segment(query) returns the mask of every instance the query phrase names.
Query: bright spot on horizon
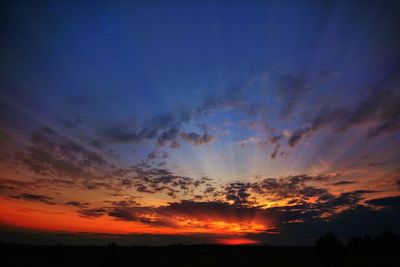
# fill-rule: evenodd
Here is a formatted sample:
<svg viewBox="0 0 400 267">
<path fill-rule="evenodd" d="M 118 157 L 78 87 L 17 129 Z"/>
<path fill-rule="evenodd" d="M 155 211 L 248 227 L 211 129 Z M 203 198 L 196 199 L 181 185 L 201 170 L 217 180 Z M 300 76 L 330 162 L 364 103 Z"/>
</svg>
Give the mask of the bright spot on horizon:
<svg viewBox="0 0 400 267">
<path fill-rule="evenodd" d="M 217 239 L 216 242 L 217 244 L 224 245 L 251 245 L 260 244 L 261 242 L 248 238 L 225 238 L 223 239 Z"/>
</svg>

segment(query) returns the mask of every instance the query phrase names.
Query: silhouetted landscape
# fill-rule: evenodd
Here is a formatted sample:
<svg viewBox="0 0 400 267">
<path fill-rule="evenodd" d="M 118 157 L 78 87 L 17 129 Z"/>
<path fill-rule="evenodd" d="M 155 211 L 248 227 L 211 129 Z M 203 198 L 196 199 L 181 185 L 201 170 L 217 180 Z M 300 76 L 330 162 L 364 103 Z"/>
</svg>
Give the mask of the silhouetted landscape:
<svg viewBox="0 0 400 267">
<path fill-rule="evenodd" d="M 400 236 L 390 232 L 386 232 L 373 238 L 369 236 L 351 238 L 347 243 L 343 244 L 330 232 L 317 239 L 314 246 L 306 247 L 278 246 L 270 246 L 266 245 L 252 246 L 191 245 L 174 245 L 162 247 L 128 246 L 121 246 L 111 243 L 106 246 L 68 246 L 64 245 L 46 246 L 23 245 L 7 243 L 1 243 L 1 257 L 6 266 L 147 266 L 397 266 L 400 261 Z"/>
</svg>

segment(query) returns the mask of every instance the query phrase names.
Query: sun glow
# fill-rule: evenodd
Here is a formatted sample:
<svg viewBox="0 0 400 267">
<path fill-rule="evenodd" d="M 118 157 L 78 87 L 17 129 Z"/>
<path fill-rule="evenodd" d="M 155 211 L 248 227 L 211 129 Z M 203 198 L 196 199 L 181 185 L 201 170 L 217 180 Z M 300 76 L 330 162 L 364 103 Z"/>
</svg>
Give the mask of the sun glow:
<svg viewBox="0 0 400 267">
<path fill-rule="evenodd" d="M 225 245 L 253 245 L 258 244 L 261 242 L 252 239 L 246 238 L 227 238 L 225 239 L 220 239 L 216 240 L 217 245 L 218 244 Z"/>
<path fill-rule="evenodd" d="M 200 232 L 209 232 L 221 234 L 228 234 L 249 233 L 255 233 L 264 231 L 268 229 L 267 225 L 261 223 L 251 222 L 229 222 L 221 220 L 205 220 L 189 219 L 178 221 L 177 225 L 183 228 L 187 228 L 191 231 Z"/>
</svg>

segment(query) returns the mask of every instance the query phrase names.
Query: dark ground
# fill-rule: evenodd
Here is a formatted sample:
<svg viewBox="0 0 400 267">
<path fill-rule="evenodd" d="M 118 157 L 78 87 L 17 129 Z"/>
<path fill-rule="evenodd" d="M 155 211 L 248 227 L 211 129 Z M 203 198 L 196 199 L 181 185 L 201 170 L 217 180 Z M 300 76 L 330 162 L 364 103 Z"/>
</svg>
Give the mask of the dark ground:
<svg viewBox="0 0 400 267">
<path fill-rule="evenodd" d="M 332 234 L 328 234 L 318 239 L 315 247 L 282 247 L 260 246 L 223 246 L 203 245 L 189 246 L 177 245 L 165 247 L 120 247 L 112 244 L 104 247 L 86 246 L 43 246 L 21 245 L 5 243 L 0 243 L 0 266 L 71 266 L 75 267 L 82 266 L 193 266 L 270 266 L 274 267 L 285 266 L 390 266 L 400 266 L 400 237 L 393 234 L 386 233 L 374 239 L 366 238 L 353 238 L 346 246 L 342 246 Z"/>
</svg>

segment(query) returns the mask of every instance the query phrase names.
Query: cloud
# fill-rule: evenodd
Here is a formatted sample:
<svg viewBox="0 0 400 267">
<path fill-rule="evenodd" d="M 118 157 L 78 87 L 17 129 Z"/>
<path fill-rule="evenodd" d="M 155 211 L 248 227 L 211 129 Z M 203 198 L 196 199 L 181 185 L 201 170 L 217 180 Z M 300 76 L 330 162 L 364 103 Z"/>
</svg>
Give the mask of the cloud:
<svg viewBox="0 0 400 267">
<path fill-rule="evenodd" d="M 317 188 L 306 184 L 307 182 L 316 181 L 322 181 L 329 178 L 328 176 L 317 176 L 299 175 L 294 176 L 290 176 L 285 178 L 266 178 L 258 182 L 249 184 L 249 186 L 253 192 L 273 198 L 278 199 L 276 200 L 294 197 L 306 198 L 316 197 L 327 193 L 327 189 L 321 188 Z"/>
<path fill-rule="evenodd" d="M 297 204 L 292 203 L 292 205 L 273 207 L 266 210 L 273 213 L 278 219 L 282 227 L 289 223 L 304 223 L 317 222 L 323 220 L 329 220 L 346 211 L 356 209 L 363 206 L 362 202 L 365 198 L 364 195 L 374 193 L 373 191 L 365 190 L 356 190 L 342 193 L 338 195 L 333 195 L 329 193 L 321 195 L 314 201 L 307 201 L 297 200 Z"/>
<path fill-rule="evenodd" d="M 156 158 L 156 154 L 155 151 L 153 151 L 149 153 L 147 157 L 149 159 L 155 159 Z"/>
<path fill-rule="evenodd" d="M 364 199 L 364 195 L 376 193 L 376 191 L 368 190 L 356 190 L 354 191 L 344 192 L 337 196 L 329 195 L 324 196 L 319 199 L 323 200 L 321 202 L 316 204 L 322 209 L 326 209 L 340 207 L 351 207 L 360 203 L 360 201 Z"/>
<path fill-rule="evenodd" d="M 157 139 L 157 145 L 159 146 L 163 146 L 173 148 L 179 148 L 180 146 L 180 145 L 176 140 L 179 134 L 179 130 L 175 128 L 171 128 L 161 133 Z"/>
<path fill-rule="evenodd" d="M 311 128 L 307 126 L 303 128 L 295 130 L 289 138 L 288 141 L 288 145 L 291 147 L 293 147 L 300 142 L 300 140 L 304 138 L 307 134 L 311 134 L 313 132 L 312 128 Z"/>
<path fill-rule="evenodd" d="M 270 155 L 270 156 L 271 159 L 275 159 L 278 154 L 278 153 L 281 154 L 284 152 L 279 152 L 280 146 L 281 148 L 281 144 L 277 144 L 276 146 L 275 144 L 275 147 L 273 151 Z"/>
<path fill-rule="evenodd" d="M 112 168 L 112 167 L 99 153 L 88 150 L 82 145 L 57 133 L 53 130 L 47 127 L 43 127 L 38 131 L 34 132 L 31 136 L 31 146 L 27 148 L 25 152 L 17 152 L 15 158 L 19 164 L 21 163 L 29 167 L 29 169 L 38 174 L 43 175 L 54 175 L 74 177 L 90 176 L 90 173 L 93 168 L 104 169 L 105 167 Z"/>
<path fill-rule="evenodd" d="M 53 198 L 47 196 L 34 194 L 26 193 L 24 193 L 19 195 L 13 196 L 13 198 L 25 200 L 29 201 L 33 201 L 40 202 L 51 205 L 54 205 Z"/>
<path fill-rule="evenodd" d="M 343 185 L 347 185 L 357 183 L 354 181 L 350 181 L 342 180 L 344 181 L 339 181 L 331 184 L 331 185 L 338 186 Z"/>
<path fill-rule="evenodd" d="M 169 156 L 168 152 L 166 151 L 152 150 L 154 151 L 152 151 L 148 154 L 147 155 L 147 159 L 151 160 L 160 159 L 164 159 L 164 160 L 168 158 Z"/>
<path fill-rule="evenodd" d="M 200 179 L 196 179 L 189 177 L 185 176 L 177 175 L 170 171 L 166 169 L 158 168 L 152 168 L 148 169 L 137 166 L 132 168 L 134 173 L 129 177 L 120 179 L 120 185 L 123 187 L 135 187 L 138 192 L 151 193 L 155 193 L 166 192 L 166 194 L 174 198 L 175 198 L 177 193 L 181 193 L 184 195 L 191 195 L 194 193 L 194 189 L 207 182 L 209 180 L 204 177 Z"/>
<path fill-rule="evenodd" d="M 66 202 L 65 205 L 77 207 L 82 208 L 82 209 L 87 207 L 90 204 L 85 202 L 86 203 L 84 203 L 77 201 L 68 201 L 70 202 Z"/>
<path fill-rule="evenodd" d="M 192 144 L 196 146 L 199 146 L 211 143 L 213 140 L 214 142 L 215 137 L 207 134 L 206 133 L 202 135 L 192 132 L 190 133 L 181 133 L 180 136 L 187 142 Z"/>
<path fill-rule="evenodd" d="M 148 225 L 155 226 L 166 226 L 173 227 L 176 226 L 169 222 L 167 218 L 160 219 L 158 214 L 153 208 L 143 207 L 135 207 L 124 205 L 120 205 L 114 207 L 109 210 L 108 215 L 117 219 L 127 221 L 132 221 Z"/>
<path fill-rule="evenodd" d="M 156 138 L 160 132 L 164 129 L 172 129 L 174 124 L 179 124 L 178 119 L 174 117 L 172 113 L 170 114 L 166 114 L 156 115 L 147 121 L 145 121 L 142 125 L 138 125 L 130 123 L 125 123 L 115 124 L 107 127 L 102 131 L 100 133 L 100 138 L 102 142 L 109 143 L 138 143 L 147 140 Z"/>
<path fill-rule="evenodd" d="M 233 201 L 233 203 L 218 201 L 197 201 L 183 200 L 166 205 L 157 207 L 142 207 L 136 205 L 132 206 L 125 203 L 102 209 L 108 210 L 108 216 L 127 221 L 133 221 L 152 226 L 161 226 L 170 227 L 183 230 L 194 231 L 203 229 L 211 232 L 220 231 L 225 227 L 225 231 L 229 232 L 229 224 L 239 232 L 264 232 L 270 229 L 279 229 L 283 231 L 289 223 L 298 222 L 308 223 L 321 221 L 333 218 L 344 212 L 364 207 L 361 202 L 364 198 L 364 195 L 373 193 L 373 191 L 361 190 L 347 192 L 336 195 L 328 195 L 322 196 L 314 202 L 302 202 L 298 204 L 286 206 L 279 206 L 268 208 L 247 205 L 246 201 L 248 196 L 244 184 L 237 183 L 229 186 L 227 197 L 227 201 Z"/>
<path fill-rule="evenodd" d="M 388 89 L 376 89 L 367 94 L 361 101 L 349 107 L 343 107 L 334 109 L 326 107 L 322 108 L 313 119 L 310 124 L 301 128 L 294 130 L 293 134 L 288 140 L 288 146 L 294 146 L 302 139 L 306 136 L 310 136 L 323 127 L 328 127 L 335 131 L 344 131 L 350 128 L 360 126 L 367 126 L 368 128 L 366 136 L 368 138 L 372 138 L 384 133 L 389 133 L 400 129 L 400 94 Z"/>
<path fill-rule="evenodd" d="M 202 135 L 195 133 L 185 133 L 182 129 L 183 125 L 203 117 L 216 113 L 227 111 L 235 111 L 252 116 L 266 113 L 268 108 L 265 104 L 252 101 L 246 99 L 246 87 L 240 87 L 238 88 L 227 88 L 226 93 L 221 95 L 212 95 L 203 99 L 198 106 L 187 108 L 178 106 L 175 110 L 155 115 L 146 120 L 139 123 L 132 123 L 131 120 L 106 126 L 99 130 L 97 136 L 90 139 L 90 143 L 96 147 L 103 147 L 108 144 L 127 143 L 137 144 L 149 140 L 155 140 L 157 146 L 162 147 L 179 148 L 181 144 L 176 140 L 179 136 L 192 145 L 200 145 L 209 143 L 215 139 L 215 137 L 206 133 Z"/>
<path fill-rule="evenodd" d="M 154 150 L 149 153 L 148 152 L 147 159 L 150 160 L 154 160 L 159 159 L 164 160 L 168 158 L 169 156 L 168 152 L 164 151 Z"/>
<path fill-rule="evenodd" d="M 202 105 L 196 108 L 196 116 L 201 116 L 208 115 L 214 113 L 232 110 L 234 110 L 250 115 L 255 115 L 266 112 L 267 108 L 265 105 L 246 100 L 239 90 L 235 90 L 233 91 L 229 91 L 229 94 L 222 96 L 210 96 L 206 98 Z"/>
<path fill-rule="evenodd" d="M 8 141 L 12 140 L 12 136 L 3 129 L 0 129 L 0 143 L 3 144 L 7 141 Z"/>
<path fill-rule="evenodd" d="M 180 111 L 165 113 L 152 116 L 151 118 L 138 124 L 139 123 L 124 122 L 105 126 L 104 129 L 100 130 L 98 136 L 91 139 L 91 143 L 98 147 L 102 147 L 108 144 L 125 143 L 131 143 L 135 144 L 149 140 L 156 140 L 157 146 L 164 146 L 174 148 L 178 148 L 179 144 L 176 140 L 179 134 L 179 130 L 182 124 L 190 121 L 192 117 L 192 114 L 188 113 L 184 110 L 180 110 Z"/>
<path fill-rule="evenodd" d="M 249 186 L 250 185 L 246 184 L 237 182 L 235 183 L 231 183 L 225 188 L 226 192 L 226 200 L 230 201 L 234 201 L 233 202 L 234 205 L 239 206 L 250 204 L 249 200 L 247 199 L 250 197 L 250 193 L 248 192 Z"/>
<path fill-rule="evenodd" d="M 281 112 L 281 116 L 285 118 L 292 114 L 293 110 L 297 105 L 303 95 L 310 92 L 313 88 L 304 74 L 296 74 L 298 75 L 290 74 L 284 74 L 278 79 L 277 86 L 277 92 L 278 96 L 284 100 L 283 108 Z"/>
<path fill-rule="evenodd" d="M 15 180 L 11 179 L 4 179 L 0 177 L 1 186 L 2 186 L 1 188 L 5 190 L 10 190 L 12 191 L 22 189 L 31 189 L 37 187 L 37 183 L 36 185 L 35 181 L 30 180 L 30 181 Z"/>
<path fill-rule="evenodd" d="M 131 207 L 123 205 L 111 208 L 108 215 L 121 220 L 133 221 L 153 226 L 161 226 L 170 227 L 185 231 L 204 231 L 211 232 L 216 231 L 229 232 L 231 231 L 246 232 L 253 230 L 259 231 L 266 230 L 267 224 L 272 218 L 267 218 L 265 213 L 262 209 L 247 207 L 240 207 L 221 202 L 198 202 L 186 200 L 181 200 L 183 201 L 171 203 L 167 205 L 154 208 L 144 207 Z M 238 229 L 226 229 L 230 225 L 235 225 Z"/>
<path fill-rule="evenodd" d="M 283 102 L 281 113 L 281 118 L 287 118 L 292 114 L 295 109 L 309 94 L 318 89 L 325 83 L 333 77 L 333 74 L 328 72 L 321 72 L 312 77 L 310 77 L 303 73 L 294 74 L 290 73 L 283 74 L 278 78 L 276 92 L 278 96 Z"/>
<path fill-rule="evenodd" d="M 253 136 L 249 137 L 239 142 L 241 148 L 242 148 L 251 143 L 253 143 L 261 147 L 264 147 L 269 145 L 273 146 L 273 150 L 270 154 L 270 157 L 273 161 L 278 155 L 282 156 L 287 153 L 282 149 L 282 142 L 285 137 L 287 137 L 287 131 L 279 131 L 275 128 L 272 127 L 266 123 L 263 123 L 251 121 L 245 121 L 240 124 L 247 128 L 255 131 L 263 137 Z"/>
<path fill-rule="evenodd" d="M 114 126 L 108 129 L 101 134 L 100 138 L 92 140 L 92 143 L 102 146 L 108 143 L 139 143 L 148 140 L 155 139 L 157 146 L 162 147 L 178 148 L 181 146 L 176 138 L 181 137 L 186 141 L 194 145 L 200 145 L 208 143 L 214 140 L 213 136 L 206 134 L 200 135 L 196 133 L 185 133 L 180 131 L 180 130 L 182 124 L 190 121 L 193 115 L 182 113 L 178 115 L 170 113 L 163 116 L 157 116 L 148 122 L 144 122 L 141 127 L 134 127 L 134 129 L 124 126 Z"/>
<path fill-rule="evenodd" d="M 74 187 L 84 189 L 88 189 L 105 188 L 109 190 L 117 190 L 118 188 L 113 188 L 114 182 L 110 177 L 123 177 L 132 172 L 130 169 L 124 169 L 118 168 L 112 163 L 107 160 L 98 152 L 87 148 L 83 145 L 73 140 L 62 135 L 47 127 L 43 127 L 31 134 L 30 141 L 25 150 L 15 152 L 15 155 L 11 164 L 21 170 L 27 169 L 39 176 L 32 181 L 36 187 L 51 188 L 63 187 L 68 188 Z"/>
<path fill-rule="evenodd" d="M 367 200 L 366 203 L 371 205 L 383 207 L 387 208 L 391 208 L 400 210 L 400 196 L 395 196 L 393 197 L 388 197 L 375 199 Z"/>
<path fill-rule="evenodd" d="M 107 213 L 107 209 L 103 208 L 92 208 L 90 209 L 81 209 L 78 211 L 79 213 L 82 217 L 93 218 L 99 217 L 106 214 Z"/>
</svg>

